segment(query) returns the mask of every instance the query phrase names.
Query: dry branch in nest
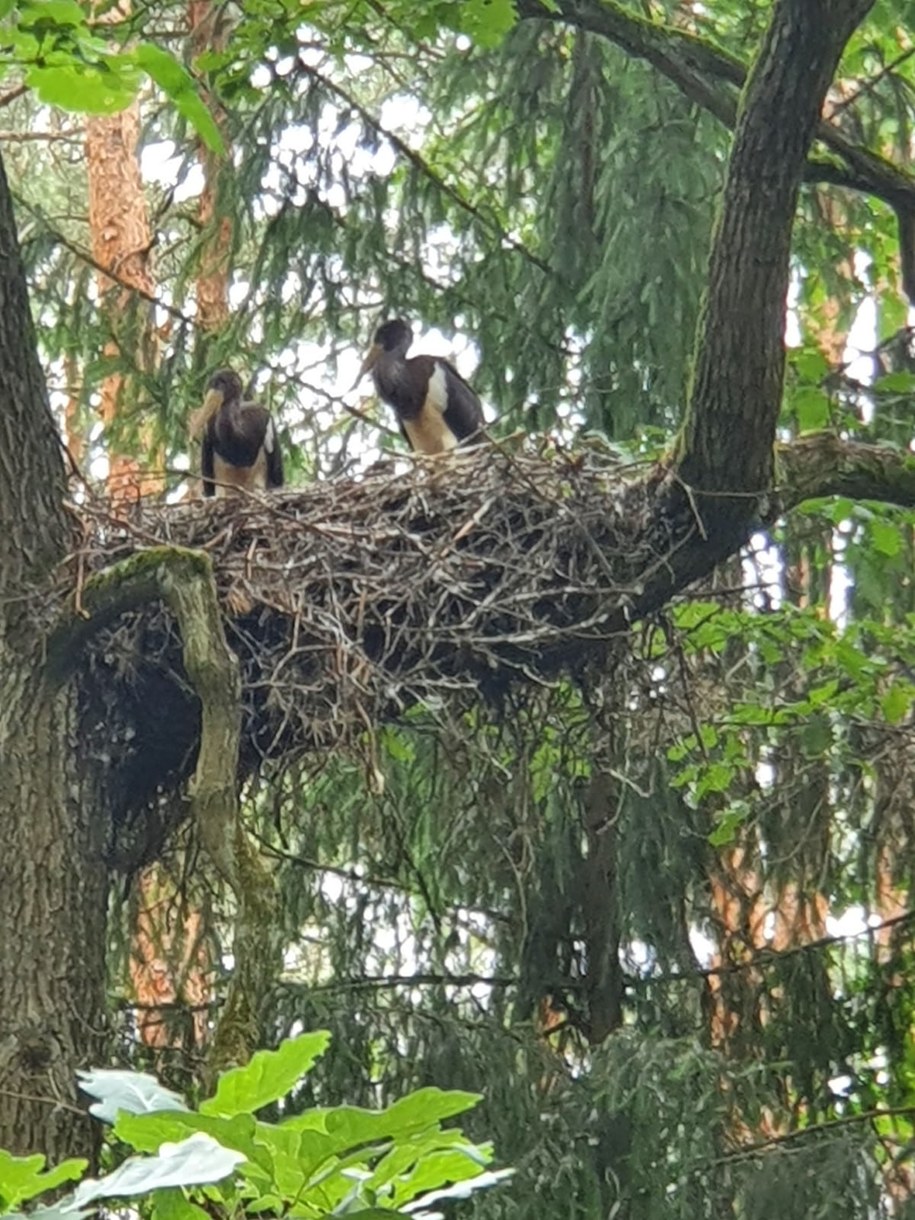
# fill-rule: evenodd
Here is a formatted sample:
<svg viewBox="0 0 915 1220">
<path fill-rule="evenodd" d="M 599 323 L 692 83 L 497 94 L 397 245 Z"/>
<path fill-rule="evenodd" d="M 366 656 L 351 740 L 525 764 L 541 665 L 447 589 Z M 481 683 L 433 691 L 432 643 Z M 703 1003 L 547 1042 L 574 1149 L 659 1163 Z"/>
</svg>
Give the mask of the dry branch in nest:
<svg viewBox="0 0 915 1220">
<path fill-rule="evenodd" d="M 242 769 L 250 771 L 260 758 L 336 749 L 417 703 L 463 702 L 498 693 L 514 680 L 541 681 L 565 668 L 580 672 L 605 663 L 609 646 L 626 631 L 628 613 L 648 572 L 664 564 L 672 536 L 657 529 L 657 488 L 605 450 L 542 455 L 488 448 L 441 459 L 417 460 L 408 474 L 393 473 L 390 463 L 358 480 L 336 481 L 262 498 L 114 508 L 97 504 L 82 507 L 87 542 L 71 562 L 70 583 L 148 547 L 168 545 L 204 549 L 213 559 L 229 643 L 241 661 L 244 694 Z M 196 746 L 196 710 L 182 671 L 179 641 L 167 609 L 152 607 L 126 615 L 92 646 L 85 687 L 88 721 L 122 737 L 125 806 L 188 774 Z"/>
</svg>

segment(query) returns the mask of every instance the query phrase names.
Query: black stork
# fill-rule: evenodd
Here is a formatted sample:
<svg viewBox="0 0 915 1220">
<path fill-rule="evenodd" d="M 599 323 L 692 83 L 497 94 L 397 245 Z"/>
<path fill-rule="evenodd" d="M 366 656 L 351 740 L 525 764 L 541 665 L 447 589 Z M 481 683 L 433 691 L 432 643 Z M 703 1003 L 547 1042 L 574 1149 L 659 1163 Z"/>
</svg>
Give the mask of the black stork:
<svg viewBox="0 0 915 1220">
<path fill-rule="evenodd" d="M 243 401 L 242 381 L 232 370 L 224 369 L 214 374 L 209 382 L 203 405 L 192 417 L 190 430 L 193 439 L 202 435 L 201 470 L 204 496 L 221 498 L 246 492 L 262 491 L 283 486 L 283 463 L 275 426 L 268 410 L 259 404 Z"/>
<path fill-rule="evenodd" d="M 403 435 L 413 450 L 425 454 L 440 454 L 482 437 L 484 417 L 478 396 L 452 365 L 442 357 L 423 355 L 406 358 L 413 339 L 411 326 L 401 318 L 384 322 L 376 331 L 371 348 L 363 361 L 358 380 L 371 370 L 378 396 L 394 409 Z"/>
</svg>

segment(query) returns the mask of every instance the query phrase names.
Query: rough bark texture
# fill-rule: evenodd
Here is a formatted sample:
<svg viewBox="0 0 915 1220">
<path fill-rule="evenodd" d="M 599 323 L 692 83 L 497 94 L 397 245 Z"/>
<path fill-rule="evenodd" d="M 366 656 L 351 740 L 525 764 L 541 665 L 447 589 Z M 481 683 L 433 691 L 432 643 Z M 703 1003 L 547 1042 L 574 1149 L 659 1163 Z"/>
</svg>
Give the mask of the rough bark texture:
<svg viewBox="0 0 915 1220">
<path fill-rule="evenodd" d="M 63 507 L 65 479 L 59 440 L 47 402 L 46 388 L 36 353 L 36 344 L 7 180 L 0 161 L 0 521 L 0 599 L 16 594 L 28 583 L 41 581 L 68 548 L 68 530 Z M 0 648 L 3 648 L 3 621 L 16 619 L 16 608 L 0 601 Z"/>
<path fill-rule="evenodd" d="M 204 185 L 198 205 L 198 218 L 202 234 L 199 267 L 196 283 L 197 319 L 201 331 L 206 335 L 217 333 L 225 326 L 229 316 L 228 292 L 233 238 L 233 222 L 231 216 L 217 212 L 221 174 L 229 158 L 225 113 L 215 96 L 207 92 L 205 96 L 208 108 L 221 129 L 227 150 L 219 155 L 199 142 L 199 157 L 204 173 Z M 189 0 L 190 48 L 194 59 L 207 50 L 222 51 L 227 43 L 229 28 L 222 6 L 213 5 L 210 0 Z"/>
<path fill-rule="evenodd" d="M 53 695 L 36 680 L 40 657 L 20 653 L 14 666 L 0 651 L 0 752 L 3 774 L 0 801 L 0 996 L 0 1146 L 21 1155 L 41 1150 L 52 1164 L 67 1156 L 91 1154 L 98 1133 L 76 1106 L 75 1068 L 104 1062 L 105 972 L 107 873 L 103 856 L 106 832 L 104 793 L 94 768 L 78 752 L 75 693 L 68 685 Z"/>
<path fill-rule="evenodd" d="M 897 451 L 887 446 L 848 442 L 830 432 L 814 432 L 802 436 L 790 444 L 778 446 L 776 452 L 778 494 L 771 507 L 771 515 L 791 509 L 807 500 L 835 495 L 888 502 L 904 507 L 915 507 L 915 455 Z"/>
<path fill-rule="evenodd" d="M 98 265 L 110 270 L 118 282 L 100 272 L 97 283 L 113 337 L 104 350 L 106 356 L 117 359 L 126 345 L 127 361 L 142 364 L 146 358 L 145 347 L 153 330 L 145 323 L 147 306 L 138 304 L 152 298 L 155 286 L 150 263 L 152 243 L 136 148 L 139 134 L 139 107 L 136 103 L 116 115 L 89 118 L 86 127 L 86 147 L 89 190 L 89 216 L 93 257 Z M 109 463 L 108 488 L 115 499 L 152 493 L 161 487 L 161 474 L 144 474 L 140 462 L 118 451 L 111 443 L 111 428 L 124 409 L 125 376 L 117 371 L 105 378 L 102 387 L 101 413 L 108 437 Z"/>
<path fill-rule="evenodd" d="M 35 597 L 69 547 L 69 530 L 63 502 L 65 484 L 60 448 L 39 366 L 8 186 L 0 165 L 0 521 L 0 774 L 0 1015 L 0 1146 L 21 1153 L 42 1150 L 52 1162 L 73 1153 L 91 1151 L 89 1124 L 71 1110 L 76 1101 L 74 1070 L 95 1053 L 104 1019 L 104 929 L 106 872 L 102 859 L 106 814 L 90 760 L 77 761 L 75 696 L 68 686 L 52 695 L 37 679 L 43 647 L 41 616 L 34 613 Z"/>
<path fill-rule="evenodd" d="M 708 285 L 698 325 L 694 375 L 680 449 L 680 474 L 687 483 L 713 493 L 765 491 L 771 483 L 775 425 L 781 401 L 784 366 L 784 337 L 791 237 L 799 187 L 821 106 L 847 39 L 870 6 L 869 0 L 782 0 L 777 4 L 763 44 L 745 87 L 711 253 Z"/>
</svg>

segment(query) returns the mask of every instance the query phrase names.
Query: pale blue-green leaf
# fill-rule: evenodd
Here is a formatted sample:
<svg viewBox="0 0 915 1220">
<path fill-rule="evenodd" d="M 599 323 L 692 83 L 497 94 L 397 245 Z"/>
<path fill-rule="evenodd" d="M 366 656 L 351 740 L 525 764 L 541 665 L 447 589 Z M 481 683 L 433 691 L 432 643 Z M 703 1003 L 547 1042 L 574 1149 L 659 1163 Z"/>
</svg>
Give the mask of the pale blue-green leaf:
<svg viewBox="0 0 915 1220">
<path fill-rule="evenodd" d="M 188 1107 L 180 1095 L 160 1085 L 154 1077 L 143 1073 L 112 1069 L 91 1069 L 77 1072 L 80 1089 L 98 1100 L 89 1107 L 94 1116 L 111 1123 L 115 1121 L 120 1110 L 130 1114 L 141 1114 L 159 1111 L 187 1111 Z"/>
<path fill-rule="evenodd" d="M 83 1207 L 102 1198 L 131 1197 L 167 1187 L 200 1185 L 220 1181 L 235 1172 L 245 1159 L 238 1151 L 224 1148 L 208 1135 L 198 1132 L 178 1144 L 163 1144 L 156 1156 L 128 1158 L 112 1173 L 101 1179 L 87 1179 L 73 1192 L 74 1207 Z"/>
</svg>

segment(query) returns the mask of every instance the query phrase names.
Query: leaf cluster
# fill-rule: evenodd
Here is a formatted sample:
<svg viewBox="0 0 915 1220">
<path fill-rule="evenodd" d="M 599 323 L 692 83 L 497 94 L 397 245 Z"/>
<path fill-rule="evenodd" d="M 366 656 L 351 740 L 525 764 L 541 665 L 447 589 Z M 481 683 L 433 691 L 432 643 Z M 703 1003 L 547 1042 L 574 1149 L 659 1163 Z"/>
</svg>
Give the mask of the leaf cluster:
<svg viewBox="0 0 915 1220">
<path fill-rule="evenodd" d="M 111 1125 L 111 1145 L 135 1150 L 104 1178 L 84 1178 L 67 1198 L 29 1213 L 43 1220 L 85 1215 L 86 1209 L 102 1200 L 126 1200 L 153 1220 L 200 1220 L 204 1215 L 278 1213 L 309 1220 L 342 1215 L 364 1218 L 409 1212 L 431 1218 L 436 1203 L 462 1199 L 509 1176 L 507 1171 L 490 1172 L 491 1146 L 471 1144 L 458 1129 L 441 1125 L 479 1102 L 477 1095 L 423 1088 L 380 1111 L 348 1106 L 312 1109 L 270 1123 L 255 1116 L 266 1107 L 278 1105 L 296 1088 L 328 1045 L 329 1034 L 320 1031 L 287 1039 L 275 1051 L 258 1051 L 247 1065 L 222 1074 L 213 1095 L 193 1110 L 149 1075 L 119 1070 L 95 1069 L 81 1073 L 81 1088 L 96 1100 L 89 1111 Z M 87 1162 L 73 1159 L 45 1172 L 43 1155 L 19 1158 L 0 1151 L 0 1214 L 23 1220 L 14 1209 L 83 1176 Z"/>
</svg>

